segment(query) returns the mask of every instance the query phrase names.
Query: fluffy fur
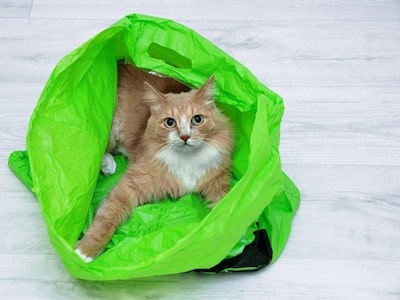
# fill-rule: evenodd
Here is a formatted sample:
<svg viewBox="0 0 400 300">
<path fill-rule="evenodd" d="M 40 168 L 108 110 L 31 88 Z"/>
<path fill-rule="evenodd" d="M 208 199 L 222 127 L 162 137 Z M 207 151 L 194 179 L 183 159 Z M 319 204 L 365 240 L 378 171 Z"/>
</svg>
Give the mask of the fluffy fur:
<svg viewBox="0 0 400 300">
<path fill-rule="evenodd" d="M 132 212 L 135 207 L 167 197 L 177 198 L 189 192 L 201 193 L 213 206 L 227 193 L 230 187 L 230 166 L 232 147 L 232 131 L 228 121 L 214 104 L 213 87 L 214 78 L 212 76 L 199 90 L 190 90 L 184 85 L 172 79 L 155 76 L 139 70 L 131 65 L 119 65 L 118 100 L 107 151 L 114 153 L 127 153 L 130 163 L 126 172 L 120 181 L 101 205 L 89 229 L 77 245 L 76 251 L 85 261 L 89 262 L 101 253 L 117 228 Z M 103 161 L 102 170 L 109 175 L 115 171 L 115 163 L 107 152 Z"/>
</svg>

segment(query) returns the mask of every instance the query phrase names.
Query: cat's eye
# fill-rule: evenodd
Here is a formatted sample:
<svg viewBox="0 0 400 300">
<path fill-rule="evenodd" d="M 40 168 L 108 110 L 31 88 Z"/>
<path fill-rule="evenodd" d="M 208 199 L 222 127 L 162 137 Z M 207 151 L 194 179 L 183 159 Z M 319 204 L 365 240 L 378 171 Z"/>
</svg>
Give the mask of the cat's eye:
<svg viewBox="0 0 400 300">
<path fill-rule="evenodd" d="M 200 125 L 202 124 L 204 120 L 202 116 L 200 115 L 195 115 L 192 119 L 191 121 L 193 125 Z"/>
<path fill-rule="evenodd" d="M 172 118 L 166 118 L 164 121 L 164 123 L 165 127 L 170 128 L 172 128 L 176 126 L 176 121 Z"/>
</svg>

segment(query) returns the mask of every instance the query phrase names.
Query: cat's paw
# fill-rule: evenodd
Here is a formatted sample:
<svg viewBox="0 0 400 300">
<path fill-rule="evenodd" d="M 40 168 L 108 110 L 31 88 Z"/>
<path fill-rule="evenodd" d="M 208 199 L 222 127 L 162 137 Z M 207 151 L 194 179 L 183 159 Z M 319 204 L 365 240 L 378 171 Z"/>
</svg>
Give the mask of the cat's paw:
<svg viewBox="0 0 400 300">
<path fill-rule="evenodd" d="M 77 249 L 76 247 L 75 252 L 81 259 L 87 263 L 90 263 L 94 258 L 89 256 L 85 254 L 78 248 Z"/>
<path fill-rule="evenodd" d="M 105 153 L 104 157 L 103 158 L 101 171 L 104 175 L 108 176 L 113 174 L 116 172 L 117 166 L 113 156 L 109 153 Z"/>
</svg>

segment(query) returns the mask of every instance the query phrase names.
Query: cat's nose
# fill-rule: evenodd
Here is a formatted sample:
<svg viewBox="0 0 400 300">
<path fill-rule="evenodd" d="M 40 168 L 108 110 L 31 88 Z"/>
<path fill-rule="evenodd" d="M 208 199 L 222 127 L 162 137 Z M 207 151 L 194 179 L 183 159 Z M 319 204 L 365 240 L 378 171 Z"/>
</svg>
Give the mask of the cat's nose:
<svg viewBox="0 0 400 300">
<path fill-rule="evenodd" d="M 187 141 L 190 137 L 189 135 L 183 135 L 179 137 L 181 138 L 180 139 L 186 143 Z"/>
</svg>

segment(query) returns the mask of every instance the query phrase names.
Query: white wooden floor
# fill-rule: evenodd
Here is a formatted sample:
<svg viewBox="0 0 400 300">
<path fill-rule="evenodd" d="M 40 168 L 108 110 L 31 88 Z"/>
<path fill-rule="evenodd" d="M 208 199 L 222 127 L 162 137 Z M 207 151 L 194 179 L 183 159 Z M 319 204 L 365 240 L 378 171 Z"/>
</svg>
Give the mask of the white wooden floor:
<svg viewBox="0 0 400 300">
<path fill-rule="evenodd" d="M 242 1 L 236 0 L 192 1 L 184 0 L 160 1 L 0 0 L 0 298 L 9 299 L 21 298 L 76 299 L 104 298 L 113 299 L 227 299 L 400 299 L 400 2 L 395 0 L 314 1 L 266 0 Z M 291 236 L 281 258 L 273 265 L 259 272 L 212 276 L 192 273 L 123 282 L 97 283 L 75 280 L 68 275 L 48 241 L 45 227 L 36 200 L 7 168 L 7 157 L 12 150 L 25 149 L 25 138 L 29 117 L 47 78 L 58 60 L 99 31 L 131 12 L 160 16 L 180 21 L 205 36 L 251 69 L 259 79 L 285 98 L 286 112 L 283 122 L 281 152 L 284 169 L 298 185 L 302 193 L 302 203 L 294 222 Z"/>
</svg>

